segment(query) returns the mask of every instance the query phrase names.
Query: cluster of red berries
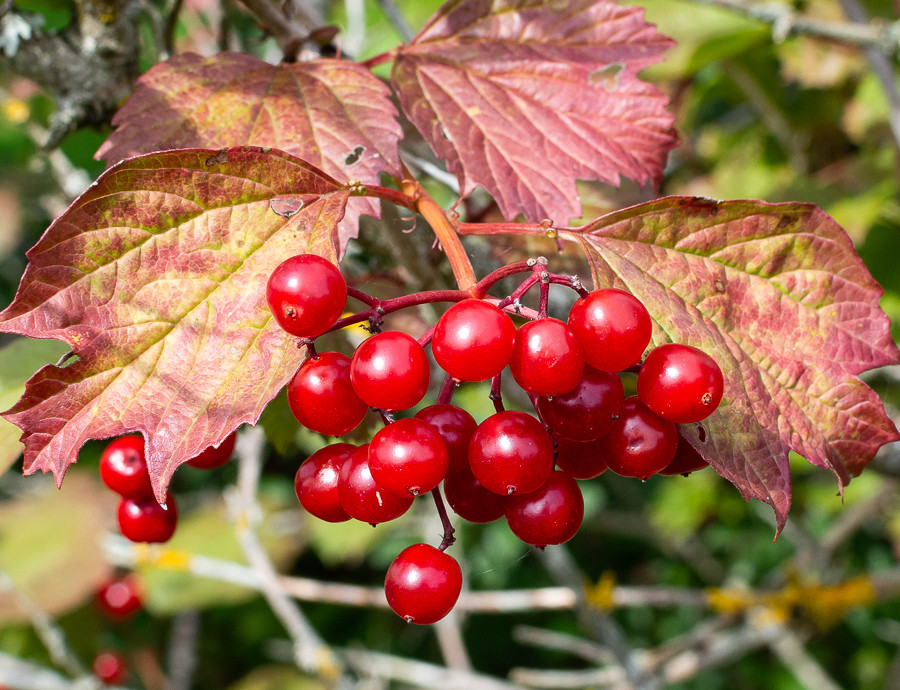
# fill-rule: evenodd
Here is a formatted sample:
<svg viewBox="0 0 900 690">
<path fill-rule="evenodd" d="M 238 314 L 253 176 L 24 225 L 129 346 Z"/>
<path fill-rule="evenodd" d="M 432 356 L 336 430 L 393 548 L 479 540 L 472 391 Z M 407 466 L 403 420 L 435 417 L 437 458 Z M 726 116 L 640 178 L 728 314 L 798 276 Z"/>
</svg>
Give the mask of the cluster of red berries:
<svg viewBox="0 0 900 690">
<path fill-rule="evenodd" d="M 106 486 L 121 496 L 117 514 L 120 531 L 127 538 L 136 542 L 146 542 L 161 543 L 169 540 L 176 530 L 178 517 L 177 506 L 174 497 L 168 495 L 164 505 L 159 504 L 154 496 L 144 450 L 144 440 L 142 436 L 121 436 L 110 442 L 101 455 L 99 469 L 101 479 Z M 211 446 L 186 463 L 198 469 L 211 469 L 221 466 L 232 457 L 237 437 L 232 433 L 218 446 Z"/>
<path fill-rule="evenodd" d="M 131 573 L 110 580 L 100 587 L 95 596 L 95 603 L 100 612 L 113 621 L 128 621 L 143 609 L 142 588 L 139 578 Z M 120 652 L 112 649 L 104 649 L 96 655 L 92 664 L 93 673 L 106 685 L 120 685 L 127 680 L 129 669 L 127 660 Z"/>
<path fill-rule="evenodd" d="M 616 289 L 585 291 L 575 279 L 549 274 L 539 259 L 489 275 L 472 294 L 483 295 L 486 287 L 518 270 L 532 273 L 507 299 L 479 299 L 466 292 L 441 291 L 383 302 L 348 287 L 338 268 L 318 255 L 290 257 L 271 274 L 266 297 L 277 323 L 310 346 L 310 354 L 288 385 L 288 402 L 299 423 L 322 434 L 339 436 L 357 427 L 370 407 L 379 410 L 387 423 L 366 445 L 334 444 L 317 451 L 300 466 L 294 482 L 299 501 L 313 516 L 335 523 L 353 518 L 375 525 L 405 514 L 418 494 L 432 492 L 446 528 L 440 548 L 418 543 L 402 552 L 388 569 L 384 587 L 390 607 L 409 622 L 431 623 L 445 616 L 457 601 L 462 582 L 459 564 L 443 551 L 454 541 L 438 487 L 442 482 L 449 506 L 464 519 L 482 524 L 505 516 L 511 531 L 526 543 L 538 546 L 563 543 L 573 537 L 583 521 L 583 498 L 576 480 L 596 477 L 608 467 L 618 474 L 645 479 L 655 473 L 685 473 L 706 465 L 695 449 L 680 436 L 675 425 L 700 422 L 715 410 L 723 395 L 723 375 L 714 360 L 697 348 L 676 344 L 658 346 L 639 362 L 651 339 L 652 323 L 646 307 L 631 294 Z M 333 329 L 367 320 L 376 332 L 384 314 L 406 306 L 437 301 L 455 301 L 419 341 L 399 331 L 378 332 L 362 342 L 350 358 L 338 352 L 315 352 L 313 339 Z M 448 403 L 455 383 L 492 379 L 492 396 L 497 412 L 478 424 L 467 411 Z M 434 360 L 448 377 L 436 404 L 395 422 L 392 413 L 412 408 L 422 400 L 430 383 L 430 364 L 424 347 L 430 342 Z M 538 416 L 502 408 L 500 374 L 507 366 L 517 384 L 530 395 Z M 566 284 L 580 293 L 565 322 L 546 316 L 549 284 Z M 536 317 L 517 328 L 507 311 L 522 313 L 519 297 L 540 281 L 542 305 Z M 637 395 L 626 398 L 619 372 L 637 370 Z M 349 295 L 366 303 L 369 309 L 339 321 Z"/>
</svg>

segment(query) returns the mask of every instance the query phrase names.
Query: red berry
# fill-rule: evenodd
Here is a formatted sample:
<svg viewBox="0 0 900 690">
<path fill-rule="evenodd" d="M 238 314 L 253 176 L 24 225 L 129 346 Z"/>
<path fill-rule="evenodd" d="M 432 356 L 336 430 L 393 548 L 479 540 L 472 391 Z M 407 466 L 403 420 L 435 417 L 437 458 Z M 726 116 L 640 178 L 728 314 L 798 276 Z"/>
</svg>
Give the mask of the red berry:
<svg viewBox="0 0 900 690">
<path fill-rule="evenodd" d="M 140 580 L 134 575 L 127 576 L 109 581 L 98 590 L 96 597 L 96 604 L 109 618 L 124 620 L 130 618 L 143 608 Z"/>
<path fill-rule="evenodd" d="M 196 456 L 187 461 L 187 464 L 198 469 L 213 469 L 221 466 L 228 462 L 232 456 L 236 443 L 236 432 L 232 432 L 217 446 L 210 446 Z"/>
<path fill-rule="evenodd" d="M 721 370 L 711 357 L 699 349 L 686 345 L 671 343 L 657 347 L 650 352 L 641 367 L 637 383 L 637 391 L 641 401 L 657 414 L 675 423 L 690 423 L 702 421 L 714 411 L 722 399 L 724 382 Z"/>
<path fill-rule="evenodd" d="M 370 444 L 368 456 L 369 468 L 373 478 L 380 487 L 396 495 L 411 498 L 432 490 L 443 480 L 447 472 L 449 462 L 447 448 L 439 432 L 427 422 L 414 418 L 399 420 L 385 427 L 375 434 Z"/>
<path fill-rule="evenodd" d="M 677 475 L 686 475 L 709 466 L 708 462 L 704 459 L 694 447 L 679 433 L 677 449 L 673 459 L 659 474 L 668 476 Z"/>
<path fill-rule="evenodd" d="M 637 399 L 636 395 L 626 399 L 607 433 L 601 440 L 606 451 L 605 456 L 609 469 L 620 475 L 645 479 L 665 468 L 674 458 L 678 440 L 678 431 L 673 423 L 658 416 Z"/>
<path fill-rule="evenodd" d="M 341 506 L 353 518 L 373 525 L 392 520 L 405 513 L 412 505 L 414 499 L 400 497 L 379 487 L 372 477 L 368 461 L 369 443 L 357 448 L 344 462 L 339 475 L 338 492 Z"/>
<path fill-rule="evenodd" d="M 436 323 L 432 340 L 432 351 L 436 362 L 455 379 L 462 381 L 480 381 L 492 378 L 508 364 L 512 355 L 516 334 L 515 326 L 510 317 L 493 304 L 477 299 L 467 299 L 450 307 Z"/>
<path fill-rule="evenodd" d="M 624 400 L 624 387 L 618 375 L 602 371 L 586 366 L 581 379 L 574 389 L 567 393 L 550 397 L 542 397 L 538 399 L 537 410 L 540 416 L 557 438 L 562 437 L 578 441 L 589 441 L 600 437 L 608 428 L 613 416 L 618 410 Z"/>
<path fill-rule="evenodd" d="M 518 411 L 503 411 L 493 415 L 480 424 L 472 436 L 469 451 L 469 461 L 472 472 L 482 485 L 489 490 L 502 495 L 517 493 L 527 493 L 540 487 L 553 469 L 553 446 L 551 438 L 538 420 L 532 416 Z"/>
<path fill-rule="evenodd" d="M 574 479 L 583 480 L 593 479 L 603 473 L 607 468 L 605 456 L 606 451 L 601 438 L 596 440 L 584 442 L 574 441 L 563 438 L 557 438 L 556 467 Z"/>
<path fill-rule="evenodd" d="M 592 292 L 576 301 L 569 313 L 568 323 L 583 347 L 585 360 L 592 366 L 602 371 L 613 372 L 621 371 L 637 363 L 649 343 L 652 332 L 652 323 L 648 311 L 638 299 L 626 292 L 614 289 L 600 289 Z"/>
<path fill-rule="evenodd" d="M 468 412 L 461 408 L 450 404 L 436 404 L 424 408 L 415 414 L 415 418 L 420 419 L 430 424 L 440 433 L 447 447 L 449 458 L 449 465 L 448 472 L 452 472 L 462 468 L 469 469 L 468 456 L 468 448 L 471 437 L 477 427 L 477 422 Z"/>
<path fill-rule="evenodd" d="M 168 541 L 175 532 L 178 516 L 176 503 L 173 497 L 168 496 L 165 508 L 152 498 L 123 498 L 118 507 L 118 522 L 121 533 L 127 538 L 135 542 L 143 542 L 160 543 Z"/>
<path fill-rule="evenodd" d="M 527 494 L 511 496 L 506 499 L 505 510 L 508 524 L 512 532 L 521 540 L 531 545 L 540 546 L 565 543 L 576 534 L 582 523 L 584 512 L 583 498 L 577 482 L 563 472 L 553 471 L 543 485 L 536 490 Z"/>
<path fill-rule="evenodd" d="M 350 379 L 351 359 L 340 352 L 322 352 L 316 357 L 305 360 L 288 384 L 287 393 L 289 406 L 296 419 L 304 426 L 319 433 L 332 436 L 338 436 L 348 433 L 361 423 L 369 407 L 357 396 Z"/>
<path fill-rule="evenodd" d="M 565 394 L 575 388 L 582 376 L 584 364 L 584 358 L 581 346 L 571 330 L 560 320 L 549 318 L 543 318 L 526 323 L 517 332 L 513 354 L 510 364 L 511 373 L 518 384 L 527 392 L 544 396 Z"/>
<path fill-rule="evenodd" d="M 458 599 L 462 585 L 462 574 L 459 565 L 454 558 L 432 546 L 425 544 L 415 544 L 403 550 L 394 560 L 387 570 L 385 581 L 385 594 L 391 609 L 409 623 L 430 624 L 440 620 L 449 613 Z"/>
<path fill-rule="evenodd" d="M 92 666 L 94 674 L 104 683 L 110 685 L 121 685 L 126 679 L 128 672 L 128 667 L 127 662 L 121 654 L 115 651 L 108 650 L 101 653 L 95 658 Z"/>
<path fill-rule="evenodd" d="M 368 338 L 357 348 L 352 357 L 350 375 L 353 387 L 360 399 L 370 406 L 386 410 L 403 410 L 414 406 L 421 400 L 428 388 L 430 372 L 427 355 L 417 341 L 407 334 L 399 331 L 387 331 Z"/>
<path fill-rule="evenodd" d="M 113 440 L 105 449 L 101 455 L 99 467 L 101 480 L 109 488 L 124 497 L 153 497 L 153 491 L 145 458 L 144 447 L 145 443 L 142 436 L 124 436 Z"/>
<path fill-rule="evenodd" d="M 326 259 L 315 254 L 304 254 L 289 258 L 277 267 L 271 274 L 267 284 L 266 296 L 269 307 L 278 324 L 290 334 L 301 337 L 313 338 L 327 332 L 342 314 L 347 298 L 347 289 L 345 280 L 336 266 Z"/>
<path fill-rule="evenodd" d="M 447 502 L 456 514 L 472 523 L 488 523 L 496 520 L 504 515 L 504 507 L 505 497 L 501 495 L 484 488 L 468 467 L 449 473 L 444 480 L 444 491 Z"/>
<path fill-rule="evenodd" d="M 306 459 L 297 470 L 294 484 L 296 494 L 300 503 L 309 513 L 322 520 L 334 523 L 350 520 L 350 516 L 341 505 L 338 490 L 339 476 L 342 465 L 358 447 L 351 444 L 338 443 L 321 448 Z"/>
</svg>

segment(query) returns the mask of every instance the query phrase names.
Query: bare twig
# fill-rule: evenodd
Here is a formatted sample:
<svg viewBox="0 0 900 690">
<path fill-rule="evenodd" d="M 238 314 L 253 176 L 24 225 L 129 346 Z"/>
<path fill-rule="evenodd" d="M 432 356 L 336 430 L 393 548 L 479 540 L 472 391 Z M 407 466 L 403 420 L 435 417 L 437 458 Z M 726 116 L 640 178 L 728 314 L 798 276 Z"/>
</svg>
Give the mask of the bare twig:
<svg viewBox="0 0 900 690">
<path fill-rule="evenodd" d="M 307 44 L 311 33 L 323 23 L 320 17 L 314 13 L 311 3 L 305 3 L 304 7 L 294 6 L 297 11 L 290 14 L 270 0 L 242 0 L 243 4 L 256 15 L 265 27 L 273 36 L 283 53 L 285 60 L 294 61 L 308 48 Z M 306 9 L 305 13 L 298 11 Z M 313 53 L 318 54 L 317 50 Z"/>
<path fill-rule="evenodd" d="M 197 661 L 197 641 L 200 624 L 200 615 L 198 611 L 190 610 L 177 615 L 174 619 L 169 643 L 168 660 L 167 690 L 190 690 Z"/>
<path fill-rule="evenodd" d="M 404 42 L 408 43 L 413 39 L 415 32 L 402 14 L 396 3 L 392 0 L 378 0 L 378 3 L 388 18 L 397 30 Z"/>
<path fill-rule="evenodd" d="M 831 679 L 815 658 L 810 655 L 796 633 L 789 629 L 785 629 L 782 634 L 769 644 L 771 650 L 803 686 L 810 690 L 840 690 L 840 686 Z"/>
</svg>

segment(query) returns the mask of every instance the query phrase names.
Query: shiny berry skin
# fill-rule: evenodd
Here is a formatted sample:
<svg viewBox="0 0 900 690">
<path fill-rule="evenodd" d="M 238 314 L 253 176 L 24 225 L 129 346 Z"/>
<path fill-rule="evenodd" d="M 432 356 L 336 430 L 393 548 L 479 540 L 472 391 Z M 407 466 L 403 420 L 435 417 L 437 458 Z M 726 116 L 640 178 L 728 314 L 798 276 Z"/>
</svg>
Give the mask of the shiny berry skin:
<svg viewBox="0 0 900 690">
<path fill-rule="evenodd" d="M 310 455 L 300 466 L 295 475 L 295 492 L 301 505 L 312 515 L 327 522 L 335 523 L 349 520 L 350 516 L 341 505 L 338 490 L 339 475 L 342 465 L 358 449 L 354 444 L 338 443 L 322 448 Z"/>
<path fill-rule="evenodd" d="M 428 544 L 415 544 L 401 551 L 388 568 L 385 579 L 385 593 L 390 608 L 409 623 L 430 624 L 438 621 L 448 614 L 458 599 L 462 585 L 462 572 L 455 558 Z"/>
<path fill-rule="evenodd" d="M 487 523 L 495 521 L 504 515 L 504 505 L 506 497 L 484 488 L 467 467 L 449 473 L 444 480 L 444 492 L 447 502 L 455 513 L 467 521 L 475 523 Z"/>
<path fill-rule="evenodd" d="M 560 395 L 538 398 L 537 411 L 556 437 L 562 437 L 577 441 L 589 441 L 600 437 L 608 428 L 614 415 L 618 410 L 624 400 L 624 387 L 618 375 L 600 371 L 586 365 L 581 380 L 570 392 Z"/>
<path fill-rule="evenodd" d="M 721 369 L 711 357 L 699 349 L 683 344 L 670 343 L 655 348 L 647 356 L 641 367 L 637 383 L 637 391 L 641 401 L 657 414 L 675 423 L 693 423 L 706 419 L 716 408 L 722 399 L 724 383 Z"/>
<path fill-rule="evenodd" d="M 132 617 L 143 608 L 140 581 L 135 575 L 127 575 L 127 576 L 109 581 L 98 590 L 95 598 L 96 604 L 104 614 L 110 618 L 118 620 L 125 620 Z"/>
<path fill-rule="evenodd" d="M 584 514 L 584 503 L 580 489 L 576 481 L 561 471 L 553 471 L 542 486 L 531 493 L 507 497 L 505 504 L 505 513 L 510 530 L 520 539 L 526 543 L 537 546 L 563 543 L 571 539 L 577 532 L 581 525 Z"/>
<path fill-rule="evenodd" d="M 511 318 L 493 304 L 477 299 L 467 299 L 451 306 L 436 323 L 431 344 L 434 357 L 438 365 L 454 378 L 461 381 L 480 381 L 492 378 L 508 364 L 512 355 L 516 334 L 516 328 Z"/>
<path fill-rule="evenodd" d="M 282 329 L 295 336 L 313 338 L 327 332 L 340 317 L 346 303 L 347 295 L 346 283 L 338 268 L 328 260 L 313 254 L 304 254 L 289 258 L 276 268 L 269 277 L 266 292 L 267 301 L 271 312 Z"/>
<path fill-rule="evenodd" d="M 541 396 L 560 395 L 570 392 L 580 381 L 583 373 L 584 359 L 582 348 L 574 334 L 564 322 L 551 318 L 544 318 L 525 323 L 517 332 L 510 370 L 517 383 L 527 392 Z"/>
<path fill-rule="evenodd" d="M 601 439 L 584 442 L 574 441 L 563 438 L 557 438 L 556 459 L 556 467 L 574 479 L 581 480 L 593 479 L 603 473 L 607 468 L 607 463 L 605 457 L 606 451 Z"/>
<path fill-rule="evenodd" d="M 127 662 L 121 654 L 115 651 L 108 650 L 99 654 L 94 660 L 92 666 L 93 673 L 105 684 L 110 685 L 120 685 L 124 683 L 127 677 L 128 671 L 128 667 Z"/>
<path fill-rule="evenodd" d="M 608 372 L 622 371 L 638 362 L 650 341 L 652 330 L 652 323 L 648 311 L 640 301 L 629 293 L 615 289 L 602 289 L 591 292 L 585 297 L 579 298 L 571 308 L 567 321 L 584 349 L 585 361 L 596 369 Z"/>
<path fill-rule="evenodd" d="M 399 420 L 388 425 L 375 434 L 370 444 L 368 456 L 369 469 L 374 480 L 380 487 L 398 496 L 412 498 L 435 488 L 445 477 L 449 463 L 447 447 L 440 433 L 431 425 L 421 419 L 409 418 Z"/>
<path fill-rule="evenodd" d="M 343 435 L 357 427 L 365 417 L 368 407 L 356 394 L 350 379 L 351 359 L 340 352 L 320 352 L 317 357 L 305 360 L 289 383 L 287 389 L 288 404 L 295 418 L 305 427 L 322 434 L 333 436 Z"/>
<path fill-rule="evenodd" d="M 162 543 L 168 541 L 173 535 L 177 526 L 178 514 L 174 497 L 168 496 L 165 509 L 153 498 L 123 498 L 119 505 L 117 514 L 119 527 L 122 535 L 134 542 Z"/>
<path fill-rule="evenodd" d="M 416 413 L 414 417 L 430 424 L 440 433 L 448 450 L 449 462 L 448 473 L 464 468 L 469 470 L 468 455 L 468 448 L 471 437 L 477 427 L 477 422 L 468 412 L 461 408 L 453 405 L 438 403 L 424 408 Z"/>
<path fill-rule="evenodd" d="M 469 461 L 472 472 L 482 485 L 489 490 L 502 495 L 510 495 L 514 493 L 527 493 L 540 487 L 553 469 L 553 444 L 551 438 L 539 421 L 532 416 L 518 411 L 503 411 L 489 417 L 479 425 L 472 437 L 469 449 Z"/>
<path fill-rule="evenodd" d="M 353 355 L 351 362 L 350 376 L 353 387 L 360 399 L 370 406 L 386 410 L 403 410 L 414 406 L 421 400 L 428 388 L 430 373 L 428 358 L 423 348 L 408 334 L 398 331 L 387 331 L 372 336 L 359 345 Z"/>
<path fill-rule="evenodd" d="M 99 469 L 101 479 L 107 487 L 124 497 L 142 497 L 151 498 L 153 493 L 144 451 L 145 442 L 142 436 L 124 436 L 115 439 L 107 446 L 101 455 Z"/>
<path fill-rule="evenodd" d="M 227 463 L 232 458 L 236 443 L 236 432 L 233 432 L 217 446 L 210 446 L 196 456 L 188 460 L 186 464 L 197 469 L 215 469 Z"/>
<path fill-rule="evenodd" d="M 346 459 L 341 468 L 338 481 L 338 494 L 341 506 L 353 518 L 373 525 L 392 520 L 404 514 L 412 505 L 414 499 L 400 497 L 379 487 L 373 479 L 368 462 L 369 443 L 357 449 Z"/>
<path fill-rule="evenodd" d="M 636 395 L 625 399 L 616 419 L 612 423 L 609 430 L 601 439 L 606 452 L 605 456 L 609 469 L 620 475 L 645 479 L 665 468 L 674 458 L 678 441 L 678 433 L 675 424 L 658 416 L 637 399 Z"/>
<path fill-rule="evenodd" d="M 692 472 L 706 468 L 710 465 L 689 442 L 679 433 L 678 443 L 674 459 L 658 473 L 665 476 L 682 475 L 686 476 Z"/>
</svg>

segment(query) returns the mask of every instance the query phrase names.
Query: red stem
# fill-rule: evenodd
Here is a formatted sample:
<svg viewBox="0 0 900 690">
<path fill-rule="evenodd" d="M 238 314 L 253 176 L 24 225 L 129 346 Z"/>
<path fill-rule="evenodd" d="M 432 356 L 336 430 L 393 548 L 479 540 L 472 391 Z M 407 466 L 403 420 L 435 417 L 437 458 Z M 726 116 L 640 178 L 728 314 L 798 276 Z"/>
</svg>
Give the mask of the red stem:
<svg viewBox="0 0 900 690">
<path fill-rule="evenodd" d="M 493 403 L 497 413 L 505 411 L 502 399 L 501 386 L 501 374 L 497 373 L 492 380 L 491 391 L 489 397 Z"/>
<path fill-rule="evenodd" d="M 451 523 L 442 497 L 439 488 L 435 487 L 431 492 L 439 515 L 443 526 L 443 534 L 441 543 L 437 550 L 444 551 L 456 541 L 455 535 L 455 530 Z"/>
<path fill-rule="evenodd" d="M 438 395 L 437 400 L 437 404 L 449 404 L 456 386 L 456 382 L 453 377 L 448 374 L 445 377 Z"/>
<path fill-rule="evenodd" d="M 397 56 L 403 46 L 401 45 L 391 50 L 372 57 L 358 64 L 368 69 L 371 69 L 376 66 L 388 62 L 393 61 Z"/>
</svg>

